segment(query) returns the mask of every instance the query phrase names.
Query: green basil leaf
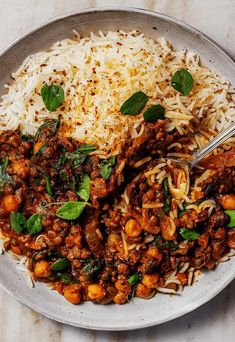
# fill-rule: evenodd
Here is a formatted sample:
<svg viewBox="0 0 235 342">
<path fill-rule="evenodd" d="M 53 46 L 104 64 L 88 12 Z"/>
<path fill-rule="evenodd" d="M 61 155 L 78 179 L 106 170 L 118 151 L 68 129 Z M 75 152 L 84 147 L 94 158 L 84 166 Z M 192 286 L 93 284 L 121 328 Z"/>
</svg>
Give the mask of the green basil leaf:
<svg viewBox="0 0 235 342">
<path fill-rule="evenodd" d="M 192 89 L 193 89 L 193 85 L 194 83 L 192 75 L 186 70 L 184 69 L 179 69 L 173 76 L 171 82 L 172 87 L 178 91 L 185 96 L 188 96 Z"/>
<path fill-rule="evenodd" d="M 164 237 L 159 236 L 157 237 L 156 237 L 155 241 L 156 247 L 162 250 L 166 248 L 167 248 L 167 241 L 162 238 Z"/>
<path fill-rule="evenodd" d="M 42 216 L 39 214 L 33 214 L 27 221 L 27 223 L 26 223 L 29 234 L 32 235 L 39 233 L 42 229 Z"/>
<path fill-rule="evenodd" d="M 109 164 L 105 164 L 107 165 L 103 165 L 101 168 L 101 174 L 103 178 L 107 180 L 111 176 L 112 170 L 112 166 Z"/>
<path fill-rule="evenodd" d="M 41 89 L 41 95 L 44 103 L 47 109 L 51 112 L 55 111 L 62 103 L 64 100 L 64 92 L 63 88 L 59 85 L 50 85 L 44 84 Z"/>
<path fill-rule="evenodd" d="M 137 91 L 139 92 L 134 93 L 129 99 L 124 102 L 120 109 L 120 112 L 125 115 L 130 115 L 134 116 L 137 115 L 143 110 L 147 103 L 149 98 L 146 94 L 141 91 Z"/>
<path fill-rule="evenodd" d="M 164 198 L 164 203 L 163 210 L 165 213 L 165 214 L 169 213 L 169 212 L 171 208 L 172 200 L 172 196 L 170 190 L 168 186 L 167 179 L 164 179 L 163 182 Z"/>
<path fill-rule="evenodd" d="M 9 163 L 9 158 L 7 157 L 4 162 L 4 163 L 0 161 L 0 192 L 2 192 L 4 187 L 6 183 L 11 182 L 12 178 L 8 174 L 6 171 L 7 167 Z"/>
<path fill-rule="evenodd" d="M 163 250 L 167 248 L 171 251 L 173 251 L 177 249 L 178 249 L 178 245 L 173 241 L 169 241 L 165 240 L 162 236 L 158 236 L 157 238 L 156 236 L 155 243 L 157 248 L 161 250 Z"/>
<path fill-rule="evenodd" d="M 156 104 L 151 106 L 145 111 L 143 116 L 145 121 L 150 122 L 154 122 L 158 120 L 159 119 L 164 119 L 165 117 L 165 109 L 160 104 Z"/>
<path fill-rule="evenodd" d="M 40 183 L 40 178 L 38 177 L 34 177 L 36 178 L 33 178 L 34 183 L 38 186 Z"/>
<path fill-rule="evenodd" d="M 128 281 L 131 286 L 133 286 L 140 282 L 140 275 L 139 273 L 135 273 L 131 275 L 128 279 Z"/>
<path fill-rule="evenodd" d="M 68 276 L 66 275 L 61 273 L 57 273 L 57 275 L 60 279 L 62 282 L 67 283 L 71 282 L 73 280 Z"/>
<path fill-rule="evenodd" d="M 179 210 L 178 214 L 179 218 L 181 218 L 185 212 L 187 207 L 189 204 L 187 203 L 183 203 L 183 206 L 182 204 L 183 208 Z"/>
<path fill-rule="evenodd" d="M 84 174 L 84 176 L 81 183 L 80 184 L 78 188 L 77 193 L 84 201 L 88 201 L 90 196 L 90 178 L 88 174 Z"/>
<path fill-rule="evenodd" d="M 55 168 L 58 169 L 59 169 L 67 162 L 68 158 L 64 152 L 60 155 L 60 156 L 58 160 L 55 165 Z"/>
<path fill-rule="evenodd" d="M 21 213 L 17 212 L 12 212 L 10 216 L 10 223 L 11 227 L 15 232 L 20 233 L 26 228 L 26 224 L 27 220 Z"/>
<path fill-rule="evenodd" d="M 45 177 L 46 184 L 46 188 L 48 193 L 51 198 L 53 194 L 51 184 L 51 180 L 49 176 L 47 174 Z"/>
<path fill-rule="evenodd" d="M 85 151 L 90 153 L 91 152 L 96 150 L 97 148 L 97 146 L 90 144 L 86 144 L 82 145 L 74 151 L 79 152 L 83 152 Z"/>
<path fill-rule="evenodd" d="M 46 137 L 49 138 L 50 138 L 55 135 L 57 131 L 60 126 L 60 120 L 58 119 L 48 119 L 50 120 L 46 120 L 38 129 L 34 137 L 35 141 L 37 141 L 39 137 L 42 133 L 45 128 L 47 128 L 47 132 Z"/>
<path fill-rule="evenodd" d="M 83 268 L 84 273 L 91 279 L 93 279 L 98 275 L 102 268 L 104 264 L 104 263 L 103 259 L 99 259 L 95 260 L 91 258 L 87 258 L 89 259 L 84 260 L 85 266 Z"/>
<path fill-rule="evenodd" d="M 54 271 L 62 271 L 67 269 L 72 266 L 71 265 L 70 261 L 66 258 L 61 258 L 63 259 L 60 259 L 55 262 L 51 265 L 51 269 Z"/>
<path fill-rule="evenodd" d="M 103 178 L 107 180 L 111 175 L 113 166 L 115 166 L 115 158 L 116 157 L 112 156 L 106 160 L 102 160 L 101 165 L 101 174 Z"/>
<path fill-rule="evenodd" d="M 22 141 L 26 141 L 32 143 L 33 141 L 33 137 L 31 135 L 27 134 L 21 134 L 21 139 Z"/>
<path fill-rule="evenodd" d="M 69 159 L 73 160 L 73 167 L 75 168 L 82 164 L 86 159 L 91 152 L 97 149 L 96 145 L 84 144 L 71 153 L 67 153 L 66 156 Z"/>
<path fill-rule="evenodd" d="M 186 240 L 191 241 L 198 239 L 198 238 L 200 235 L 197 231 L 185 228 L 180 228 L 179 232 L 182 237 Z"/>
<path fill-rule="evenodd" d="M 47 143 L 46 143 L 42 145 L 36 153 L 35 156 L 39 157 L 42 156 L 47 146 Z"/>
<path fill-rule="evenodd" d="M 56 213 L 57 217 L 68 220 L 74 220 L 78 218 L 81 214 L 88 203 L 86 202 L 75 202 L 71 201 L 64 204 L 59 208 L 58 209 Z"/>
<path fill-rule="evenodd" d="M 229 225 L 228 223 L 227 227 L 231 228 L 235 227 L 235 210 L 225 210 L 225 213 L 229 216 L 230 220 Z"/>
</svg>

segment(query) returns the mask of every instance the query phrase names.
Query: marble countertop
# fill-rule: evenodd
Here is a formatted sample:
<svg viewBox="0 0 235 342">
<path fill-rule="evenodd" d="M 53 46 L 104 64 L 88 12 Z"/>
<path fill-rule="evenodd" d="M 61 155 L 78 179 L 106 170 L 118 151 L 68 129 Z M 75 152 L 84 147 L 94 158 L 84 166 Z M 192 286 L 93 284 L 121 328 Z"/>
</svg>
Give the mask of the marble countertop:
<svg viewBox="0 0 235 342">
<path fill-rule="evenodd" d="M 229 342 L 235 340 L 235 279 L 224 291 L 204 306 L 189 314 L 173 321 L 152 328 L 126 332 L 96 332 L 67 326 L 50 320 L 41 316 L 18 303 L 0 289 L 0 342 L 6 342 L 37 342 L 41 341 L 50 342 L 86 342 L 90 341 L 109 342 L 135 341 L 188 342 L 211 342 Z M 140 0 L 96 0 L 6 0 L 0 0 L 0 17 L 1 21 L 0 42 L 0 50 L 21 35 L 54 16 L 84 8 L 100 6 L 134 6 L 154 10 L 177 18 L 191 25 L 205 33 L 223 47 L 231 55 L 235 59 L 235 32 L 234 28 L 235 10 L 235 0 L 229 0 Z"/>
</svg>

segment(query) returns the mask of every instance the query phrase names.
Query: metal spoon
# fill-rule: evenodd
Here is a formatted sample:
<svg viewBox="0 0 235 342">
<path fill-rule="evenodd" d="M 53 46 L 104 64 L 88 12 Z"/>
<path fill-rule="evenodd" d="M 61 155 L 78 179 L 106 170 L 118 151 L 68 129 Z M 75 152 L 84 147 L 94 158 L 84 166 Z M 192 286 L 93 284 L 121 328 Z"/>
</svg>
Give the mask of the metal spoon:
<svg viewBox="0 0 235 342">
<path fill-rule="evenodd" d="M 182 165 L 188 165 L 190 170 L 191 169 L 196 165 L 206 156 L 216 148 L 220 145 L 222 144 L 235 134 L 235 123 L 234 123 L 217 135 L 202 148 L 196 151 L 188 161 L 184 160 L 177 160 L 177 164 L 178 163 Z"/>
</svg>

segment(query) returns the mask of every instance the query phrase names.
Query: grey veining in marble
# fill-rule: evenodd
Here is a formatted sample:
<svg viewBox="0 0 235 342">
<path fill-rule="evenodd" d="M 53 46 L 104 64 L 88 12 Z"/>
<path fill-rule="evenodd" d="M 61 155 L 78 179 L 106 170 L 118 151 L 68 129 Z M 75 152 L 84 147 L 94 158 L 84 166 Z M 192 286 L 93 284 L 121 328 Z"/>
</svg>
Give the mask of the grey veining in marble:
<svg viewBox="0 0 235 342">
<path fill-rule="evenodd" d="M 155 327 L 134 332 L 93 332 L 67 326 L 51 321 L 39 315 L 24 307 L 6 294 L 0 289 L 0 342 L 37 342 L 41 341 L 50 342 L 85 342 L 89 341 L 110 342 L 134 341 L 187 342 L 211 342 L 229 342 L 235 340 L 235 280 L 225 290 L 210 302 L 190 314 L 168 323 Z M 235 11 L 235 0 L 133 0 L 101 0 L 97 1 L 91 0 L 0 0 L 0 17 L 1 21 L 0 40 L 0 49 L 22 34 L 42 23 L 50 17 L 83 8 L 101 6 L 131 6 L 151 9 L 177 18 L 201 30 L 217 42 L 234 58 L 235 54 L 235 31 L 234 27 Z"/>
</svg>

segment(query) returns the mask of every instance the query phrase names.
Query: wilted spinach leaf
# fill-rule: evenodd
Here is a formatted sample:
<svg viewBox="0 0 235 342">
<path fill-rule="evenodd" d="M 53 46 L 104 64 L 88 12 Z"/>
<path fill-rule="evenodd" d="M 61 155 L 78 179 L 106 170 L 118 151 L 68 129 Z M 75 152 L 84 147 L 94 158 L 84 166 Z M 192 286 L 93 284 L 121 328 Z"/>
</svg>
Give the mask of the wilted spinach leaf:
<svg viewBox="0 0 235 342">
<path fill-rule="evenodd" d="M 60 207 L 56 212 L 57 217 L 68 220 L 74 220 L 78 218 L 81 214 L 88 203 L 86 202 L 77 202 L 69 201 L 71 202 L 67 202 Z"/>
<path fill-rule="evenodd" d="M 163 210 L 165 213 L 166 215 L 170 210 L 172 201 L 172 197 L 168 184 L 167 179 L 164 179 L 163 182 L 164 198 L 164 203 Z"/>
<path fill-rule="evenodd" d="M 97 260 L 90 258 L 84 260 L 85 266 L 83 268 L 84 273 L 91 279 L 93 279 L 98 275 L 102 268 L 104 264 L 104 263 L 103 259 L 95 259 Z"/>
<path fill-rule="evenodd" d="M 21 213 L 17 212 L 12 212 L 10 216 L 10 221 L 11 227 L 15 232 L 20 233 L 26 228 L 26 224 L 27 220 Z"/>
<path fill-rule="evenodd" d="M 182 237 L 186 240 L 191 241 L 196 240 L 200 235 L 197 231 L 190 229 L 184 228 L 180 228 L 179 232 Z"/>
<path fill-rule="evenodd" d="M 11 178 L 6 171 L 7 167 L 9 163 L 9 158 L 7 157 L 4 162 L 0 161 L 0 192 L 2 192 L 5 184 L 6 184 L 6 183 L 11 181 Z"/>
<path fill-rule="evenodd" d="M 103 178 L 107 180 L 110 176 L 112 172 L 112 169 L 115 164 L 115 158 L 116 157 L 112 156 L 106 160 L 102 160 L 101 165 L 101 174 Z"/>
</svg>

